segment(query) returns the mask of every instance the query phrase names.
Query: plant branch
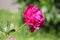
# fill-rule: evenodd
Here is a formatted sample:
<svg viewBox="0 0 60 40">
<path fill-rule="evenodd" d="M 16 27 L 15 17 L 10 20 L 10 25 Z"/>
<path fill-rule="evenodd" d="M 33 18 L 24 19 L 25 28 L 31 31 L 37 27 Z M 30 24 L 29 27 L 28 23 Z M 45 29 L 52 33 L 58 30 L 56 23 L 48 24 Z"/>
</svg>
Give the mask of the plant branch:
<svg viewBox="0 0 60 40">
<path fill-rule="evenodd" d="M 10 38 L 15 35 L 15 33 L 19 31 L 21 29 L 22 29 L 25 24 L 25 23 L 19 27 L 18 30 L 15 31 L 11 36 L 7 36 L 7 39 Z"/>
</svg>

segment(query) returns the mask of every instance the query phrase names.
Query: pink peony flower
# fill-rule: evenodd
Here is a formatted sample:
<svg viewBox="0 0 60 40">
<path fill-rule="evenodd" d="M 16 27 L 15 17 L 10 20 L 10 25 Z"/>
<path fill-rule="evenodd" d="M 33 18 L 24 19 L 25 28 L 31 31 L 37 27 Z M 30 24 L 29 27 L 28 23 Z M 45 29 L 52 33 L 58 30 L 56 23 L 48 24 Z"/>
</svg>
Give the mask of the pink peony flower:
<svg viewBox="0 0 60 40">
<path fill-rule="evenodd" d="M 14 38 L 10 38 L 7 40 L 17 40 Z"/>
<path fill-rule="evenodd" d="M 32 32 L 34 32 L 34 30 L 39 30 L 39 28 L 44 26 L 44 18 L 42 14 L 42 12 L 38 7 L 31 4 L 29 5 L 28 6 L 24 13 L 24 16 L 26 24 L 29 25 L 31 33 Z"/>
</svg>

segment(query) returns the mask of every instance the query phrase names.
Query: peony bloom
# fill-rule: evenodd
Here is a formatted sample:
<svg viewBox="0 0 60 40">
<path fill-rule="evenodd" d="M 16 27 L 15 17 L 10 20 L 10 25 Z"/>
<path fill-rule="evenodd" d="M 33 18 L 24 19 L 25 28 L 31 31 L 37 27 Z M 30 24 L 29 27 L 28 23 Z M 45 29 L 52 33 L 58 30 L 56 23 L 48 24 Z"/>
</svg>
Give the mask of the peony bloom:
<svg viewBox="0 0 60 40">
<path fill-rule="evenodd" d="M 10 38 L 7 40 L 17 40 L 14 38 Z"/>
<path fill-rule="evenodd" d="M 24 16 L 26 24 L 30 27 L 30 31 L 33 32 L 35 31 L 33 30 L 39 30 L 40 27 L 43 27 L 44 23 L 44 18 L 42 14 L 42 12 L 38 7 L 31 4 L 27 7 L 27 8 L 24 13 Z"/>
</svg>

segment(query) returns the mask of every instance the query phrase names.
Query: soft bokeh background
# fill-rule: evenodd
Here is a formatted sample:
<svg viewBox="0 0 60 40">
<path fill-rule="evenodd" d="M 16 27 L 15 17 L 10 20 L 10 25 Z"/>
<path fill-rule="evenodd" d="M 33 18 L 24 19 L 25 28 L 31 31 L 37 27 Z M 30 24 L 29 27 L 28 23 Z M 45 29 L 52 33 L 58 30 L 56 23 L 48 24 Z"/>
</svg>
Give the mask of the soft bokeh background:
<svg viewBox="0 0 60 40">
<path fill-rule="evenodd" d="M 60 40 L 60 1 L 58 0 L 0 0 L 0 40 L 6 40 L 7 37 L 8 39 L 10 35 L 11 37 L 9 38 L 16 38 L 16 40 Z M 26 25 L 22 28 L 19 30 L 18 29 L 22 26 L 20 25 L 22 25 L 26 22 L 24 22 L 24 18 L 23 15 L 24 11 L 29 4 L 33 4 L 39 7 L 43 12 L 43 14 L 45 18 L 44 28 L 42 28 L 39 30 L 32 33 L 30 31 L 29 33 L 29 29 L 27 25 Z M 15 31 L 16 33 L 12 36 L 12 35 Z M 17 33 L 16 30 L 18 30 Z"/>
</svg>

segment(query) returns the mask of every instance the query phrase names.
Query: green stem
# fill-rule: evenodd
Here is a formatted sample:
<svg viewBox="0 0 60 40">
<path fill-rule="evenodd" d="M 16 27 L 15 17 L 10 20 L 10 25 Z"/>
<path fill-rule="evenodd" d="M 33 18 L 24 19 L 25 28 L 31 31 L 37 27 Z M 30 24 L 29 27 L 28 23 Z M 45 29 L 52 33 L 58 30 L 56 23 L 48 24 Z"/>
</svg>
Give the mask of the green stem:
<svg viewBox="0 0 60 40">
<path fill-rule="evenodd" d="M 16 34 L 14 33 L 16 33 L 21 29 L 22 29 L 25 24 L 24 22 L 24 24 L 19 27 L 21 28 L 17 28 L 19 29 L 15 31 L 11 36 L 7 36 L 7 39 L 10 38 Z"/>
</svg>

